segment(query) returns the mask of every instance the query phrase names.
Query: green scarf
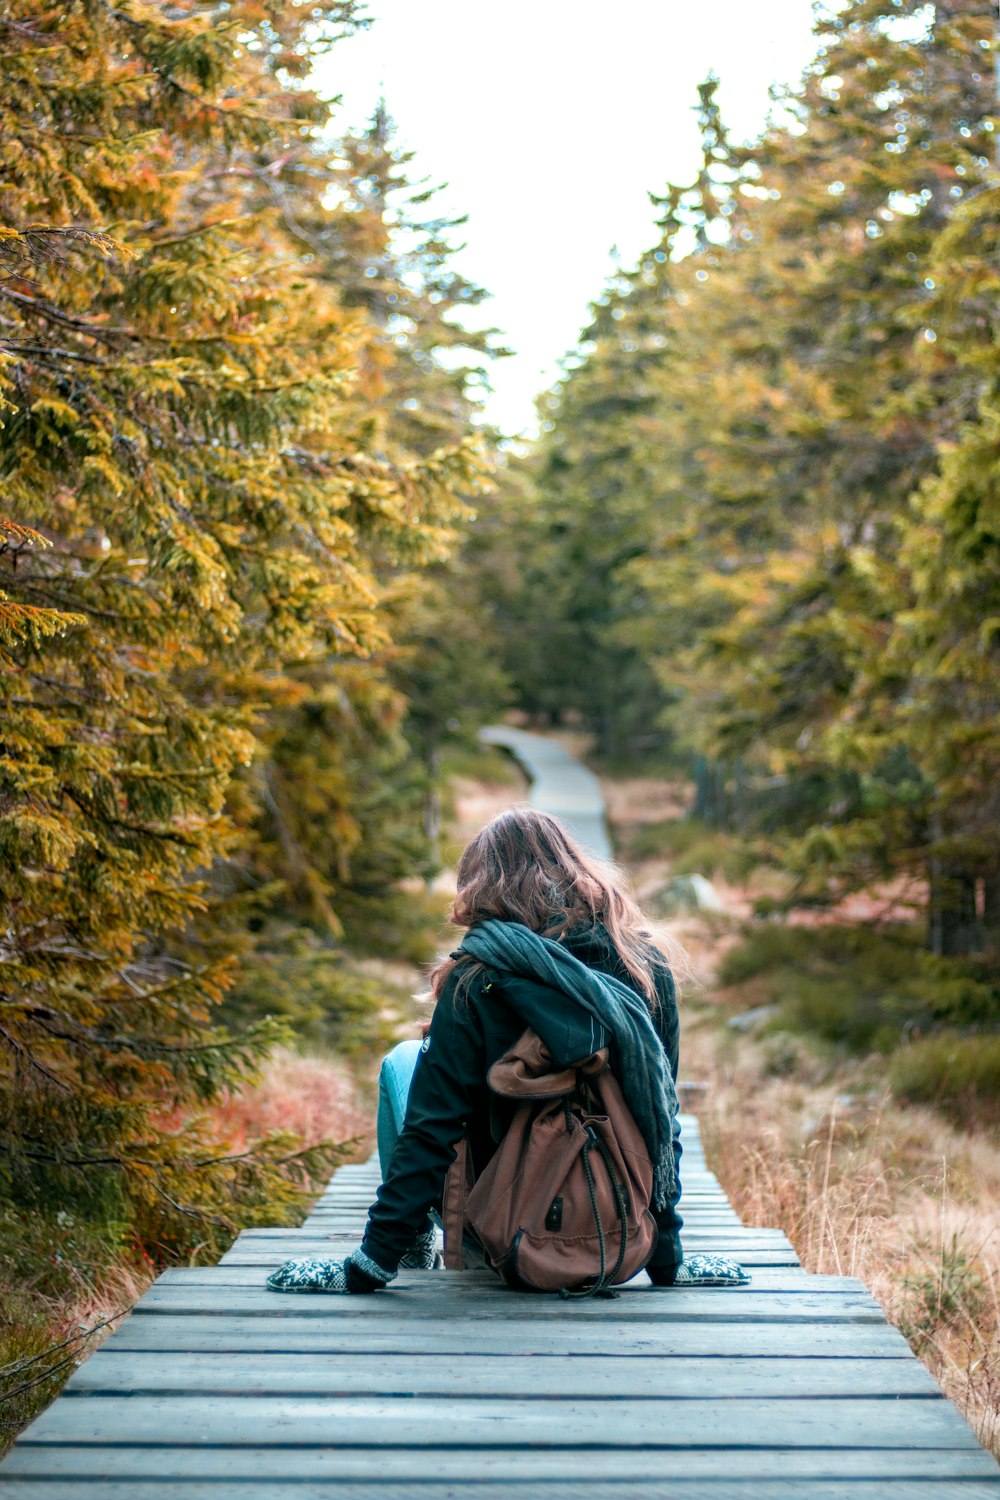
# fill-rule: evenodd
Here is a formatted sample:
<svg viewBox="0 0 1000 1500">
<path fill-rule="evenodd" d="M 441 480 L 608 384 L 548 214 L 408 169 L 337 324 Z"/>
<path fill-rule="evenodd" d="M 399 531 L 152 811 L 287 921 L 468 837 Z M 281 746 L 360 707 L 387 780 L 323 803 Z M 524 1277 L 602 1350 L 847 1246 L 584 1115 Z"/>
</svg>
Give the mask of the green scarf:
<svg viewBox="0 0 1000 1500">
<path fill-rule="evenodd" d="M 476 925 L 467 932 L 461 948 L 485 966 L 550 985 L 575 999 L 613 1036 L 617 1058 L 616 1071 L 627 1103 L 644 1138 L 654 1164 L 654 1206 L 662 1209 L 676 1192 L 677 1179 L 673 1140 L 678 1104 L 669 1064 L 643 998 L 626 983 L 584 964 L 558 942 L 541 936 L 522 924 L 490 919 Z"/>
</svg>

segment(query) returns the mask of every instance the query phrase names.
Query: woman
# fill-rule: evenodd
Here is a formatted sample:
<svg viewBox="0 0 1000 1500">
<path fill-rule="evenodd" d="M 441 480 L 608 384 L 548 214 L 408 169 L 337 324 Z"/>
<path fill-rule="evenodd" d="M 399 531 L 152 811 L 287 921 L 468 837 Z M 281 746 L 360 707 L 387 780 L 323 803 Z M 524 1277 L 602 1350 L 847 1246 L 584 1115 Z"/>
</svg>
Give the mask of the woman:
<svg viewBox="0 0 1000 1500">
<path fill-rule="evenodd" d="M 486 1082 L 487 1070 L 532 1025 L 559 1068 L 612 1043 L 612 1064 L 657 1165 L 659 1190 L 653 1209 L 660 1237 L 646 1272 L 657 1287 L 693 1279 L 682 1266 L 679 1165 L 681 1148 L 673 1087 L 678 1061 L 678 1012 L 670 963 L 645 932 L 640 912 L 612 870 L 583 853 L 558 820 L 536 809 L 516 808 L 495 817 L 467 847 L 460 863 L 452 921 L 468 930 L 463 946 L 435 965 L 430 980 L 437 1003 L 424 1042 L 402 1042 L 384 1062 L 380 1082 L 379 1146 L 383 1178 L 360 1248 L 344 1261 L 289 1261 L 267 1280 L 271 1290 L 370 1293 L 387 1286 L 401 1266 L 435 1265 L 433 1209 L 440 1208 L 443 1185 L 459 1139 L 467 1138 L 477 1176 L 490 1159 L 508 1121 Z"/>
</svg>

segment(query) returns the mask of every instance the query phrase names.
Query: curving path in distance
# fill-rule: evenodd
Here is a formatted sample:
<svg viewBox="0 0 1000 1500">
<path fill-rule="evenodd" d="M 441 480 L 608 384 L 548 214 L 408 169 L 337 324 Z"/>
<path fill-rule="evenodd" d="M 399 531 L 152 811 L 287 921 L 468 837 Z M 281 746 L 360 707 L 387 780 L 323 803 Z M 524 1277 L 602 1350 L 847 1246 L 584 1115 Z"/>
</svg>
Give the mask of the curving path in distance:
<svg viewBox="0 0 1000 1500">
<path fill-rule="evenodd" d="M 531 805 L 562 819 L 579 843 L 602 859 L 610 860 L 613 855 L 606 819 L 604 799 L 598 779 L 572 755 L 554 740 L 510 726 L 496 725 L 482 729 L 480 739 L 485 743 L 499 746 L 511 752 L 531 779 Z"/>
</svg>

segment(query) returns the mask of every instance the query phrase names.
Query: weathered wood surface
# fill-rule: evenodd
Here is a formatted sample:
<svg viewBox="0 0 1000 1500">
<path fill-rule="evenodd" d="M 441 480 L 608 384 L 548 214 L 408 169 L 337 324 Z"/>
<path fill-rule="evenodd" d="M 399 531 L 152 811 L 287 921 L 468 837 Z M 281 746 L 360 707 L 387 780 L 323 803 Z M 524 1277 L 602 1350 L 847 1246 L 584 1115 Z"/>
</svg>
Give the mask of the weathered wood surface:
<svg viewBox="0 0 1000 1500">
<path fill-rule="evenodd" d="M 342 1170 L 299 1229 L 253 1230 L 241 1235 L 220 1267 L 172 1270 L 161 1277 L 124 1325 L 71 1379 L 64 1394 L 24 1434 L 0 1472 L 2 1500 L 54 1500 L 78 1491 L 85 1500 L 308 1500 L 417 1500 L 507 1500 L 512 1492 L 547 1500 L 663 1500 L 664 1496 L 709 1500 L 906 1500 L 917 1491 L 931 1500 L 1000 1500 L 1000 1471 L 860 1282 L 804 1273 L 783 1233 L 728 1222 L 724 1196 L 702 1161 L 695 1121 L 686 1118 L 685 1237 L 688 1247 L 733 1251 L 751 1264 L 754 1280 L 746 1290 L 656 1291 L 641 1277 L 615 1300 L 577 1303 L 510 1293 L 485 1272 L 406 1272 L 390 1290 L 370 1298 L 283 1296 L 263 1289 L 265 1271 L 289 1254 L 351 1248 L 378 1182 L 375 1162 Z"/>
<path fill-rule="evenodd" d="M 613 1301 L 571 1303 L 509 1292 L 484 1273 L 409 1272 L 387 1291 L 368 1298 L 280 1295 L 264 1290 L 266 1271 L 291 1255 L 342 1254 L 357 1244 L 379 1176 L 374 1162 L 342 1168 L 299 1228 L 256 1229 L 241 1234 L 218 1268 L 179 1270 L 164 1274 L 118 1331 L 72 1378 L 62 1396 L 28 1428 L 0 1470 L 1 1500 L 372 1500 L 770 1500 L 1000 1500 L 1000 1470 L 860 1282 L 805 1274 L 780 1230 L 742 1225 L 704 1160 L 694 1119 L 684 1118 L 684 1246 L 735 1254 L 753 1271 L 750 1288 L 712 1291 L 656 1290 L 642 1276 Z M 609 852 L 598 783 L 551 742 L 505 730 L 492 738 L 513 748 L 535 777 L 533 800 L 566 817 L 585 844 Z"/>
</svg>

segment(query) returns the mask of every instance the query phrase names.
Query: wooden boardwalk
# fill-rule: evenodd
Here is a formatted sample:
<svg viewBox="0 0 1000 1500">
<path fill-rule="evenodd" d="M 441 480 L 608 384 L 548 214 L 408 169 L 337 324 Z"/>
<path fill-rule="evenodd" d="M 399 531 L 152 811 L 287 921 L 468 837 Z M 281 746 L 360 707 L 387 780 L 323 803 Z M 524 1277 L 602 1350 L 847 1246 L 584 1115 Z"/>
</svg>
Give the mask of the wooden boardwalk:
<svg viewBox="0 0 1000 1500">
<path fill-rule="evenodd" d="M 511 1293 L 486 1272 L 410 1272 L 371 1298 L 272 1294 L 263 1287 L 267 1272 L 289 1256 L 346 1253 L 358 1243 L 379 1176 L 376 1162 L 341 1168 L 301 1228 L 244 1231 L 218 1267 L 167 1271 L 113 1337 L 74 1374 L 62 1396 L 28 1428 L 0 1470 L 0 1500 L 431 1500 L 581 1500 L 1000 1500 L 1000 1470 L 859 1281 L 806 1274 L 781 1231 L 743 1226 L 704 1161 L 694 1118 L 684 1117 L 684 1247 L 735 1254 L 753 1273 L 745 1290 L 655 1290 L 642 1275 L 614 1300 L 572 1302 Z M 536 774 L 535 801 L 563 815 L 595 852 L 606 853 L 603 809 L 594 778 L 535 737 L 504 730 L 503 739 Z"/>
<path fill-rule="evenodd" d="M 782 1232 L 742 1226 L 701 1155 L 694 1119 L 684 1118 L 685 1246 L 735 1253 L 753 1272 L 750 1288 L 729 1290 L 654 1290 L 643 1275 L 614 1300 L 571 1303 L 508 1292 L 487 1272 L 407 1272 L 387 1291 L 370 1297 L 290 1296 L 265 1291 L 264 1275 L 287 1256 L 345 1252 L 357 1244 L 379 1175 L 376 1162 L 341 1169 L 301 1228 L 244 1231 L 218 1267 L 166 1271 L 112 1338 L 75 1373 L 62 1396 L 28 1428 L 0 1471 L 2 1500 L 199 1500 L 308 1500 L 440 1500 L 463 1497 L 618 1500 L 773 1500 L 910 1500 L 1000 1500 L 1000 1470 L 859 1281 L 805 1274 Z"/>
<path fill-rule="evenodd" d="M 560 818 L 581 844 L 603 859 L 612 858 L 612 848 L 606 821 L 603 796 L 597 777 L 555 741 L 511 726 L 488 726 L 479 735 L 485 743 L 500 746 L 510 751 L 522 765 L 531 780 L 530 798 L 531 804 Z"/>
</svg>

